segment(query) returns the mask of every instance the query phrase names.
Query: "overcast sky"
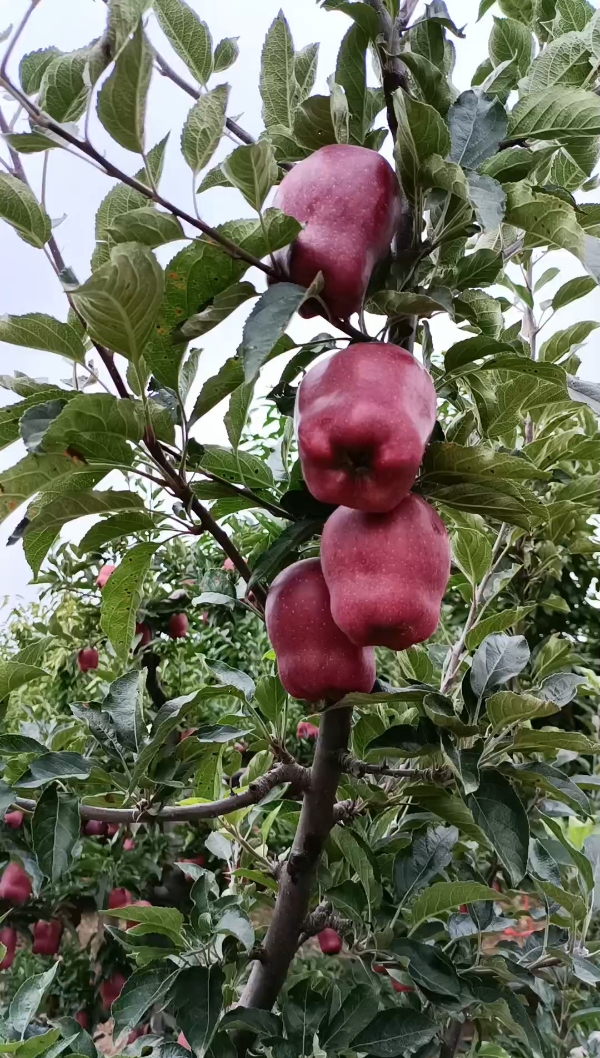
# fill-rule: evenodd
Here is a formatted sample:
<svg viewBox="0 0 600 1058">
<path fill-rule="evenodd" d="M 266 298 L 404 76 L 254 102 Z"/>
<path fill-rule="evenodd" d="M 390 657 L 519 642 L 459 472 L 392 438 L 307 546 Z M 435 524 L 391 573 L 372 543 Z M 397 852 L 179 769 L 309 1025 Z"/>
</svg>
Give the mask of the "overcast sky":
<svg viewBox="0 0 600 1058">
<path fill-rule="evenodd" d="M 226 80 L 232 85 L 229 113 L 255 136 L 261 131 L 261 104 L 258 88 L 261 49 L 267 29 L 281 6 L 286 13 L 297 49 L 316 40 L 321 44 L 316 91 L 327 92 L 326 79 L 334 68 L 339 43 L 350 22 L 344 14 L 322 11 L 314 0 L 188 0 L 197 12 L 209 24 L 215 43 L 224 36 L 239 36 L 240 56 L 235 66 L 210 83 Z M 66 261 L 82 280 L 89 274 L 89 262 L 94 244 L 93 216 L 113 182 L 92 167 L 57 149 L 50 154 L 47 207 L 54 221 L 64 218 L 54 232 Z M 22 242 L 7 224 L 0 222 L 0 315 L 42 311 L 66 319 L 66 299 L 43 253 Z M 180 131 L 192 101 L 168 80 L 155 74 L 148 108 L 147 143 L 150 147 L 170 131 L 171 135 L 161 191 L 169 199 L 193 213 L 191 174 L 178 149 Z M 54 43 L 65 52 L 84 45 L 102 33 L 106 11 L 103 0 L 42 0 L 20 42 L 16 56 Z M 493 11 L 476 25 L 478 0 L 449 0 L 450 13 L 459 25 L 467 24 L 467 40 L 458 41 L 458 61 L 453 79 L 460 90 L 468 88 L 474 68 L 487 55 L 487 40 Z M 20 544 L 7 550 L 4 543 L 23 511 L 0 526 L 0 601 L 7 594 L 12 601 L 36 596 Z M 22 371 L 34 377 L 56 381 L 69 377 L 71 365 L 57 356 L 0 345 L 0 374 Z M 203 350 L 198 381 L 212 375 L 239 344 L 248 306 L 244 306 L 203 340 Z M 211 225 L 234 216 L 248 216 L 250 211 L 236 191 L 216 188 L 198 198 L 202 217 Z M 140 159 L 112 142 L 96 120 L 91 125 L 93 143 L 126 171 L 133 174 L 140 166 Z M 558 314 L 556 327 L 564 327 L 578 319 L 600 318 L 600 294 L 595 292 Z M 200 440 L 226 444 L 221 407 L 204 420 L 196 434 Z M 11 23 L 17 24 L 28 5 L 28 0 L 0 0 L 0 33 Z M 600 380 L 600 364 L 593 335 L 579 372 L 583 378 Z M 150 37 L 169 61 L 186 76 L 186 70 L 168 46 L 151 16 L 149 24 Z M 455 340 L 455 328 L 446 322 L 433 327 L 437 349 L 444 350 Z M 295 322 L 291 333 L 305 339 L 323 329 L 323 320 Z M 582 271 L 568 255 L 553 255 L 564 269 L 560 282 Z M 35 156 L 25 163 L 36 191 L 40 186 L 40 161 Z M 0 453 L 0 469 L 15 463 L 20 453 L 16 445 Z M 176 243 L 158 251 L 163 264 L 180 248 Z M 0 389 L 0 406 L 16 398 Z M 234 146 L 225 138 L 218 159 Z M 0 105 L 10 114 L 11 104 L 0 97 Z M 545 288 L 544 296 L 550 296 L 558 283 Z M 278 361 L 272 375 L 277 378 L 282 364 Z M 248 275 L 261 287 L 263 277 Z"/>
</svg>

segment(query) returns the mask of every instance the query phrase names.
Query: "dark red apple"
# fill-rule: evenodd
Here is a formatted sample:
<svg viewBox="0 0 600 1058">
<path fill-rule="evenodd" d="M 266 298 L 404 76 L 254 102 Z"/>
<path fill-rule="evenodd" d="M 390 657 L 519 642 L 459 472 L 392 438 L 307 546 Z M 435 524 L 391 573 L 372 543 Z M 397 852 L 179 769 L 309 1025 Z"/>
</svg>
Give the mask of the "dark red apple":
<svg viewBox="0 0 600 1058">
<path fill-rule="evenodd" d="M 319 734 L 319 728 L 313 724 L 307 721 L 299 721 L 297 727 L 296 734 L 299 739 L 317 739 Z"/>
<path fill-rule="evenodd" d="M 89 1027 L 89 1016 L 86 1010 L 83 1009 L 76 1012 L 74 1016 L 74 1020 L 79 1024 L 81 1028 L 87 1031 Z"/>
<path fill-rule="evenodd" d="M 292 697 L 313 702 L 321 700 L 336 701 L 351 691 L 371 691 L 375 678 L 375 662 L 373 650 L 355 647 L 332 619 L 328 591 L 318 559 L 307 559 L 289 566 L 276 577 L 269 590 L 266 607 L 266 623 L 269 636 L 277 657 L 280 677 L 283 686 Z"/>
<path fill-rule="evenodd" d="M 149 626 L 144 622 L 137 622 L 135 629 L 135 636 L 142 636 L 138 644 L 138 649 L 144 648 L 146 646 L 152 641 L 152 632 Z"/>
<path fill-rule="evenodd" d="M 109 564 L 107 563 L 101 567 L 95 584 L 102 590 L 110 577 L 117 567 L 113 564 Z"/>
<path fill-rule="evenodd" d="M 116 909 L 127 906 L 133 903 L 133 897 L 130 891 L 123 887 L 118 888 L 113 888 L 109 894 L 108 905 L 108 909 Z"/>
<path fill-rule="evenodd" d="M 391 982 L 393 990 L 398 993 L 411 993 L 415 991 L 414 987 L 404 984 L 392 978 Z"/>
<path fill-rule="evenodd" d="M 320 271 L 323 275 L 324 286 L 321 296 L 332 314 L 343 319 L 360 310 L 374 268 L 388 253 L 403 216 L 405 204 L 395 173 L 387 161 L 376 151 L 353 145 L 329 145 L 321 148 L 297 164 L 287 173 L 279 186 L 274 201 L 276 207 L 305 225 L 291 246 L 275 254 L 281 269 L 292 282 L 308 288 Z M 319 314 L 318 305 L 313 301 L 304 306 L 302 315 L 309 317 Z"/>
<path fill-rule="evenodd" d="M 32 953 L 40 955 L 55 955 L 58 951 L 63 931 L 63 923 L 55 919 L 48 921 L 40 920 L 33 925 L 33 938 Z"/>
<path fill-rule="evenodd" d="M 415 480 L 436 420 L 436 393 L 430 375 L 409 352 L 395 345 L 382 343 L 357 343 L 323 360 L 307 372 L 299 388 L 297 403 L 297 428 L 299 452 L 304 479 L 311 494 L 321 502 L 375 512 L 386 512 L 395 507 L 409 492 Z"/>
<path fill-rule="evenodd" d="M 99 657 L 97 649 L 93 647 L 87 647 L 79 651 L 77 658 L 78 667 L 83 674 L 98 668 Z"/>
<path fill-rule="evenodd" d="M 336 930 L 328 927 L 318 933 L 318 941 L 322 952 L 329 955 L 334 954 L 338 954 L 342 948 L 342 939 Z"/>
<path fill-rule="evenodd" d="M 107 824 L 99 820 L 89 820 L 85 823 L 84 832 L 86 836 L 95 837 L 105 836 L 107 828 Z"/>
<path fill-rule="evenodd" d="M 14 960 L 18 936 L 17 932 L 13 927 L 5 926 L 0 929 L 0 943 L 5 946 L 6 952 L 0 964 L 0 971 L 5 970 L 10 968 Z"/>
<path fill-rule="evenodd" d="M 21 828 L 23 824 L 23 820 L 24 816 L 22 811 L 14 810 L 13 811 L 7 812 L 4 817 L 4 822 L 10 829 L 17 830 Z"/>
<path fill-rule="evenodd" d="M 109 978 L 101 983 L 99 990 L 100 998 L 104 1009 L 108 1011 L 120 994 L 127 980 L 122 973 L 116 972 Z"/>
<path fill-rule="evenodd" d="M 32 885 L 29 876 L 21 866 L 15 862 L 10 862 L 4 870 L 0 879 L 0 900 L 6 900 L 17 905 L 23 904 L 29 899 L 32 889 Z"/>
<path fill-rule="evenodd" d="M 181 613 L 171 615 L 168 628 L 170 638 L 174 639 L 174 640 L 186 637 L 188 632 L 189 624 L 187 616 L 185 613 Z"/>
<path fill-rule="evenodd" d="M 323 572 L 330 594 L 333 620 L 352 642 L 360 646 L 377 645 L 400 651 L 429 638 L 438 626 L 442 599 L 449 579 L 451 555 L 448 534 L 438 514 L 420 497 L 412 494 L 388 514 L 370 514 L 340 506 L 328 520 L 322 534 L 321 557 Z"/>
</svg>

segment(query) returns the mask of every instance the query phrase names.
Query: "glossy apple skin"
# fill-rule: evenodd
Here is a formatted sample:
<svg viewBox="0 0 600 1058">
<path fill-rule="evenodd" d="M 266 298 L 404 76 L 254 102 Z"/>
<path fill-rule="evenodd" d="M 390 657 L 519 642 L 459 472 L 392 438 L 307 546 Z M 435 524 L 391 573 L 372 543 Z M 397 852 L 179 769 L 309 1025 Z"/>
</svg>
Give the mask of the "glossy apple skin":
<svg viewBox="0 0 600 1058">
<path fill-rule="evenodd" d="M 335 702 L 351 691 L 369 692 L 372 688 L 375 678 L 374 651 L 355 647 L 334 622 L 331 615 L 329 595 L 318 559 L 308 559 L 296 563 L 282 571 L 274 580 L 268 593 L 265 616 L 268 634 L 277 656 L 280 680 L 291 697 L 312 702 L 323 700 Z"/>
<path fill-rule="evenodd" d="M 14 862 L 10 862 L 5 868 L 0 879 L 0 899 L 9 901 L 16 905 L 24 904 L 31 896 L 32 886 L 29 876 L 21 866 Z"/>
<path fill-rule="evenodd" d="M 54 955 L 58 952 L 63 931 L 63 924 L 57 920 L 44 921 L 40 919 L 33 927 L 33 938 L 32 953 L 42 955 Z"/>
<path fill-rule="evenodd" d="M 319 932 L 318 937 L 319 946 L 324 954 L 338 954 L 342 948 L 342 939 L 335 929 L 328 927 Z"/>
<path fill-rule="evenodd" d="M 299 453 L 305 482 L 312 495 L 321 502 L 372 512 L 386 512 L 394 508 L 409 492 L 415 480 L 436 420 L 436 393 L 430 375 L 410 353 L 395 345 L 384 343 L 357 343 L 316 364 L 306 374 L 298 390 L 296 419 Z"/>
<path fill-rule="evenodd" d="M 133 904 L 133 897 L 130 891 L 123 887 L 115 888 L 109 893 L 108 908 L 111 909 L 117 909 Z"/>
<path fill-rule="evenodd" d="M 381 155 L 367 148 L 350 145 L 330 145 L 321 148 L 295 165 L 284 177 L 274 198 L 274 206 L 306 225 L 292 244 L 275 255 L 287 279 L 304 287 L 309 287 L 319 272 L 323 273 L 324 287 L 320 295 L 334 316 L 346 319 L 361 308 L 373 270 L 386 255 L 406 213 L 406 205 L 393 169 Z M 311 317 L 319 314 L 318 303 L 314 300 L 303 307 L 302 316 Z"/>
<path fill-rule="evenodd" d="M 328 520 L 322 534 L 321 557 L 323 572 L 330 592 L 332 619 L 357 646 L 380 645 L 399 651 L 430 638 L 439 623 L 441 603 L 449 579 L 451 556 L 449 539 L 444 524 L 433 508 L 418 496 L 411 494 L 391 512 L 382 515 L 370 514 L 340 506 Z"/>
</svg>

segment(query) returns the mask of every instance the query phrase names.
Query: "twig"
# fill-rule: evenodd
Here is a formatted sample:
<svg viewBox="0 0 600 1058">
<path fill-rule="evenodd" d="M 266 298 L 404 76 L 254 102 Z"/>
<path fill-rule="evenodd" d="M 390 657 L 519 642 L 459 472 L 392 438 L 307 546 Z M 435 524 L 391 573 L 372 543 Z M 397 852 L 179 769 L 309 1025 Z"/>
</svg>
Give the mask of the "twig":
<svg viewBox="0 0 600 1058">
<path fill-rule="evenodd" d="M 0 68 L 0 77 L 5 77 L 8 63 L 21 36 L 33 12 L 40 2 L 40 0 L 31 0 L 30 5 L 14 33 L 5 53 Z"/>
<path fill-rule="evenodd" d="M 343 753 L 340 758 L 340 763 L 343 771 L 359 779 L 366 775 L 387 776 L 399 779 L 424 780 L 432 780 L 440 784 L 452 776 L 447 768 L 433 769 L 396 768 L 383 764 L 370 763 L 354 758 L 350 753 Z"/>
<path fill-rule="evenodd" d="M 200 91 L 188 82 L 177 73 L 159 53 L 155 53 L 155 59 L 157 67 L 162 75 L 167 77 L 175 84 L 192 98 L 198 100 L 201 95 Z M 249 145 L 255 142 L 255 139 L 236 122 L 232 119 L 226 117 L 226 127 L 231 132 L 244 144 Z"/>
</svg>

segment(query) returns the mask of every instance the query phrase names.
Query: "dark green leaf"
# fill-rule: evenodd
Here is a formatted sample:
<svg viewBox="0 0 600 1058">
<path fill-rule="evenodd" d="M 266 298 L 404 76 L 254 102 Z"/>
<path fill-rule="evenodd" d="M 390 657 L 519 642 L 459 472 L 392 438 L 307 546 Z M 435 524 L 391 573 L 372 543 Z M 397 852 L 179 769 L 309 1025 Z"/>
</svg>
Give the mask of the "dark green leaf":
<svg viewBox="0 0 600 1058">
<path fill-rule="evenodd" d="M 450 958 L 433 946 L 407 938 L 403 938 L 392 941 L 392 949 L 396 955 L 409 960 L 409 973 L 416 983 L 438 994 L 455 996 L 460 990 L 460 981 Z"/>
<path fill-rule="evenodd" d="M 393 875 L 396 895 L 403 902 L 427 886 L 429 882 L 448 866 L 452 859 L 452 850 L 458 839 L 458 830 L 454 827 L 434 827 L 414 837 L 412 844 L 399 852 L 394 862 Z"/>
<path fill-rule="evenodd" d="M 124 747 L 137 751 L 143 737 L 143 696 L 145 680 L 145 673 L 132 671 L 126 673 L 113 682 L 102 704 L 102 710 L 109 714 L 113 722 L 119 741 Z"/>
<path fill-rule="evenodd" d="M 526 873 L 529 844 L 529 825 L 525 809 L 510 783 L 499 773 L 490 769 L 483 769 L 480 773 L 480 781 L 478 789 L 467 797 L 467 801 L 475 821 L 481 828 L 496 851 L 499 859 L 507 871 L 512 884 L 518 885 Z"/>
<path fill-rule="evenodd" d="M 219 966 L 214 965 L 208 968 L 198 966 L 185 969 L 180 972 L 172 989 L 171 1007 L 177 1024 L 183 1032 L 194 1054 L 199 1058 L 205 1058 L 216 1030 L 221 1011 L 224 977 L 223 972 Z"/>
<path fill-rule="evenodd" d="M 260 555 L 253 568 L 250 586 L 260 581 L 270 581 L 287 563 L 288 557 L 318 532 L 321 523 L 315 520 L 303 520 L 292 524 L 285 529 L 268 549 Z"/>
<path fill-rule="evenodd" d="M 213 69 L 212 50 L 212 40 L 208 27 L 184 0 L 155 0 L 154 7 L 159 23 L 174 49 L 200 84 L 205 85 Z"/>
<path fill-rule="evenodd" d="M 137 613 L 141 602 L 144 580 L 158 546 L 157 544 L 140 543 L 136 545 L 124 555 L 121 562 L 102 590 L 101 617 L 101 627 L 108 637 L 118 656 L 124 660 L 128 657 L 134 633 Z"/>
<path fill-rule="evenodd" d="M 51 235 L 51 220 L 36 199 L 29 187 L 16 177 L 4 172 L 0 172 L 0 217 L 12 226 L 22 240 L 37 248 L 42 248 L 47 242 Z"/>
<path fill-rule="evenodd" d="M 418 1048 L 431 1041 L 438 1031 L 436 1024 L 422 1013 L 403 1008 L 385 1010 L 376 1015 L 372 1022 L 360 1032 L 353 1042 L 353 1049 L 378 1058 L 393 1058 Z"/>
<path fill-rule="evenodd" d="M 152 73 L 153 52 L 139 23 L 134 36 L 125 46 L 117 58 L 113 71 L 102 87 L 97 99 L 97 113 L 102 124 L 116 142 L 126 149 L 139 154 L 143 154 L 147 96 Z"/>
<path fill-rule="evenodd" d="M 523 636 L 509 636 L 502 634 L 494 634 L 487 637 L 478 648 L 473 658 L 471 670 L 471 686 L 475 695 L 479 698 L 494 690 L 520 673 L 529 662 L 530 652 L 526 641 Z"/>
<path fill-rule="evenodd" d="M 451 140 L 450 161 L 458 162 L 465 168 L 478 168 L 484 161 L 497 152 L 500 143 L 506 135 L 508 121 L 504 107 L 497 99 L 490 99 L 475 90 L 471 89 L 460 95 L 449 111 L 449 123 Z"/>
<path fill-rule="evenodd" d="M 64 795 L 56 784 L 51 784 L 43 793 L 38 801 L 31 823 L 33 845 L 40 868 L 53 885 L 66 875 L 70 867 L 73 849 L 79 838 L 80 828 L 79 806 L 76 799 Z"/>
<path fill-rule="evenodd" d="M 12 999 L 8 1012 L 8 1022 L 14 1032 L 23 1040 L 25 1032 L 36 1013 L 47 991 L 50 987 L 61 964 L 57 961 L 48 971 L 28 978 L 20 987 Z"/>
<path fill-rule="evenodd" d="M 306 290 L 296 284 L 288 283 L 277 283 L 267 289 L 254 307 L 244 327 L 241 354 L 243 360 L 245 380 L 248 382 L 254 379 L 278 342 L 284 334 L 289 322 L 306 298 L 307 294 Z"/>
<path fill-rule="evenodd" d="M 374 1004 L 374 998 L 372 992 L 361 985 L 349 992 L 341 1006 L 325 1027 L 320 1030 L 320 1042 L 328 1053 L 334 1053 L 348 1049 L 353 1039 L 368 1026 L 372 1019 Z"/>
</svg>

